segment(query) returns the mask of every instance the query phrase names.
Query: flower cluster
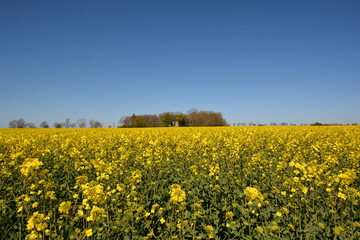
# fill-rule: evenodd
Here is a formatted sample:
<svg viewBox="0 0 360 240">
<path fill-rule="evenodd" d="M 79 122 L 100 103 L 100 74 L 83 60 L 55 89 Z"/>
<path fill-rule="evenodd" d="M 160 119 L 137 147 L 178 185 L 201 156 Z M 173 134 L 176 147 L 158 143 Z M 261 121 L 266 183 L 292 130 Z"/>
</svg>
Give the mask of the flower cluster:
<svg viewBox="0 0 360 240">
<path fill-rule="evenodd" d="M 263 195 L 255 188 L 249 187 L 247 187 L 244 191 L 244 193 L 246 197 L 247 200 L 252 201 L 258 202 L 262 202 L 264 199 Z"/>
<path fill-rule="evenodd" d="M 186 199 L 186 195 L 185 193 L 178 184 L 173 184 L 172 186 L 171 184 L 171 189 L 170 194 L 171 198 L 170 200 L 174 203 L 181 203 L 185 201 Z"/>
</svg>

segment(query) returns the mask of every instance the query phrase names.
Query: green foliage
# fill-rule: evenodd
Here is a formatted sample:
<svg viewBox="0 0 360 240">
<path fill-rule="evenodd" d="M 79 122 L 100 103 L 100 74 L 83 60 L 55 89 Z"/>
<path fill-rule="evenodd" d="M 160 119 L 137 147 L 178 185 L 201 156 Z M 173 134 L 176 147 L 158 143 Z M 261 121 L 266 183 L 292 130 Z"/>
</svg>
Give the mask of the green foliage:
<svg viewBox="0 0 360 240">
<path fill-rule="evenodd" d="M 146 126 L 146 122 L 142 116 L 136 116 L 134 120 L 134 127 L 144 127 Z"/>
<path fill-rule="evenodd" d="M 178 122 L 179 126 L 191 125 L 194 126 L 226 126 L 227 124 L 225 120 L 220 112 L 206 111 L 198 111 L 193 109 L 189 110 L 188 114 L 184 114 L 179 112 L 169 112 L 163 113 L 159 115 L 153 114 L 138 115 L 126 116 L 122 117 L 118 122 L 120 127 L 125 127 L 129 128 L 134 127 L 157 127 L 164 126 L 166 127 L 171 126 L 175 126 L 174 121 Z"/>
<path fill-rule="evenodd" d="M 170 125 L 172 121 L 171 117 L 169 113 L 165 113 L 162 117 L 162 122 L 164 126 L 168 126 Z"/>
<path fill-rule="evenodd" d="M 319 122 L 317 122 L 313 124 L 310 125 L 313 126 L 323 126 L 323 124 Z"/>
<path fill-rule="evenodd" d="M 185 116 L 182 114 L 181 114 L 177 116 L 176 119 L 176 120 L 179 124 L 179 126 L 185 126 L 186 120 Z"/>
</svg>

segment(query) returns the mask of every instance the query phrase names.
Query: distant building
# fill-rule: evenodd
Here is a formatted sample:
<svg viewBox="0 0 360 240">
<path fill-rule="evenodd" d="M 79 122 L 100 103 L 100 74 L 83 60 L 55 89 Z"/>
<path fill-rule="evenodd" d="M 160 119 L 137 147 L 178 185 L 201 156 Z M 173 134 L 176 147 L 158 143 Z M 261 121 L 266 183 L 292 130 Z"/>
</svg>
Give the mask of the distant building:
<svg viewBox="0 0 360 240">
<path fill-rule="evenodd" d="M 178 121 L 174 120 L 170 123 L 170 126 L 177 127 L 179 127 L 180 126 Z"/>
</svg>

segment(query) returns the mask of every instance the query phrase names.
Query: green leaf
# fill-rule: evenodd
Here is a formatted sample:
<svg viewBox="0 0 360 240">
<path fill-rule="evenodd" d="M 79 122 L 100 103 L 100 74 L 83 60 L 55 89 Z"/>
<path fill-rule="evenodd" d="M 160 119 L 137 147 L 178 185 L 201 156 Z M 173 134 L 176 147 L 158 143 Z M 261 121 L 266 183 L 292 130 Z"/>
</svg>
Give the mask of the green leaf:
<svg viewBox="0 0 360 240">
<path fill-rule="evenodd" d="M 303 231 L 305 232 L 314 233 L 314 234 L 322 232 L 322 229 L 317 226 L 312 226 L 308 227 L 308 228 Z"/>
</svg>

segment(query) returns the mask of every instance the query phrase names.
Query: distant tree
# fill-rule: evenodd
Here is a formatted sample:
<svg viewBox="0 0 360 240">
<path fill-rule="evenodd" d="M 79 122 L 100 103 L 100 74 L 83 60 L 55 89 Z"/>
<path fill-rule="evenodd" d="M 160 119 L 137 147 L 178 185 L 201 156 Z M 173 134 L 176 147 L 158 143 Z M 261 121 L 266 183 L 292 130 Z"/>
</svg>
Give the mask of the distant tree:
<svg viewBox="0 0 360 240">
<path fill-rule="evenodd" d="M 185 126 L 186 120 L 185 115 L 181 114 L 177 116 L 176 119 L 176 120 L 179 124 L 179 126 Z"/>
<path fill-rule="evenodd" d="M 118 122 L 118 127 L 125 127 L 125 122 L 128 117 L 126 116 L 125 116 L 121 117 L 121 118 Z"/>
<path fill-rule="evenodd" d="M 28 123 L 27 123 L 24 125 L 28 128 L 36 128 L 36 125 L 34 123 L 30 122 Z"/>
<path fill-rule="evenodd" d="M 162 123 L 161 119 L 158 115 L 154 114 L 137 115 L 133 114 L 132 116 L 123 116 L 118 122 L 118 127 L 158 127 L 162 125 Z"/>
<path fill-rule="evenodd" d="M 100 128 L 104 125 L 102 123 L 96 120 L 92 120 L 92 118 L 89 122 L 90 128 Z"/>
<path fill-rule="evenodd" d="M 64 125 L 65 128 L 70 128 L 71 127 L 71 123 L 70 119 L 66 119 Z"/>
<path fill-rule="evenodd" d="M 17 120 L 13 120 L 9 122 L 9 128 L 36 128 L 35 124 L 31 122 L 30 123 L 26 123 L 24 119 L 21 119 Z"/>
<path fill-rule="evenodd" d="M 133 127 L 134 121 L 134 117 L 126 116 L 124 116 L 118 121 L 119 127 Z"/>
<path fill-rule="evenodd" d="M 26 123 L 24 119 L 21 119 L 17 120 L 16 124 L 17 122 L 17 128 L 25 128 L 26 127 Z"/>
<path fill-rule="evenodd" d="M 164 126 L 168 126 L 170 125 L 172 121 L 171 117 L 169 113 L 165 113 L 162 117 L 162 121 Z"/>
<path fill-rule="evenodd" d="M 137 127 L 146 127 L 146 122 L 142 116 L 136 116 L 134 120 L 134 125 L 132 126 Z"/>
<path fill-rule="evenodd" d="M 218 112 L 208 111 L 199 111 L 195 109 L 189 110 L 187 115 L 180 112 L 165 112 L 158 115 L 154 114 L 137 115 L 133 114 L 132 116 L 123 116 L 118 122 L 118 127 L 141 127 L 145 126 L 150 127 L 165 126 L 169 126 L 177 121 L 180 127 L 188 124 L 195 126 L 227 126 L 228 124 L 224 118 L 222 117 L 222 113 Z"/>
<path fill-rule="evenodd" d="M 79 119 L 78 118 L 77 123 L 79 128 L 86 128 L 87 126 L 87 119 L 83 118 Z"/>
<path fill-rule="evenodd" d="M 103 127 L 103 123 L 102 123 L 98 121 L 96 121 L 95 124 L 95 128 L 99 128 Z"/>
<path fill-rule="evenodd" d="M 56 123 L 53 124 L 54 128 L 62 128 L 63 127 L 63 123 L 54 122 Z"/>
<path fill-rule="evenodd" d="M 317 122 L 313 124 L 310 125 L 313 126 L 322 126 L 323 124 L 319 122 Z"/>
<path fill-rule="evenodd" d="M 76 123 L 71 123 L 70 126 L 72 128 L 76 128 L 76 126 L 77 128 Z"/>
<path fill-rule="evenodd" d="M 134 127 L 135 127 L 135 121 L 137 116 L 134 114 L 130 117 L 131 121 L 131 126 Z"/>
<path fill-rule="evenodd" d="M 272 122 L 271 124 L 270 122 L 270 126 L 277 126 L 277 123 Z"/>
<path fill-rule="evenodd" d="M 224 126 L 228 125 L 228 124 L 222 116 L 222 113 L 218 112 L 208 111 L 199 111 L 196 109 L 190 109 L 188 112 L 187 117 L 189 124 L 195 126 Z"/>
<path fill-rule="evenodd" d="M 14 120 L 10 121 L 8 126 L 10 127 L 8 128 L 16 128 L 17 126 L 17 120 Z"/>
<path fill-rule="evenodd" d="M 256 125 L 252 122 L 250 122 L 249 121 L 248 126 L 254 126 Z"/>
<path fill-rule="evenodd" d="M 90 119 L 89 122 L 90 128 L 94 128 L 95 126 L 95 122 L 97 121 Z"/>
<path fill-rule="evenodd" d="M 49 126 L 47 122 L 45 121 L 44 121 L 40 123 L 40 127 L 43 128 L 49 128 Z"/>
<path fill-rule="evenodd" d="M 198 125 L 198 113 L 199 113 L 197 109 L 191 109 L 187 111 L 187 115 L 189 123 L 192 125 Z"/>
<path fill-rule="evenodd" d="M 288 124 L 286 123 L 280 123 L 280 126 L 288 126 Z"/>
<path fill-rule="evenodd" d="M 160 117 L 155 114 L 144 114 L 146 115 L 141 115 L 146 122 L 146 126 L 153 127 L 158 127 L 162 125 L 162 123 Z"/>
</svg>

